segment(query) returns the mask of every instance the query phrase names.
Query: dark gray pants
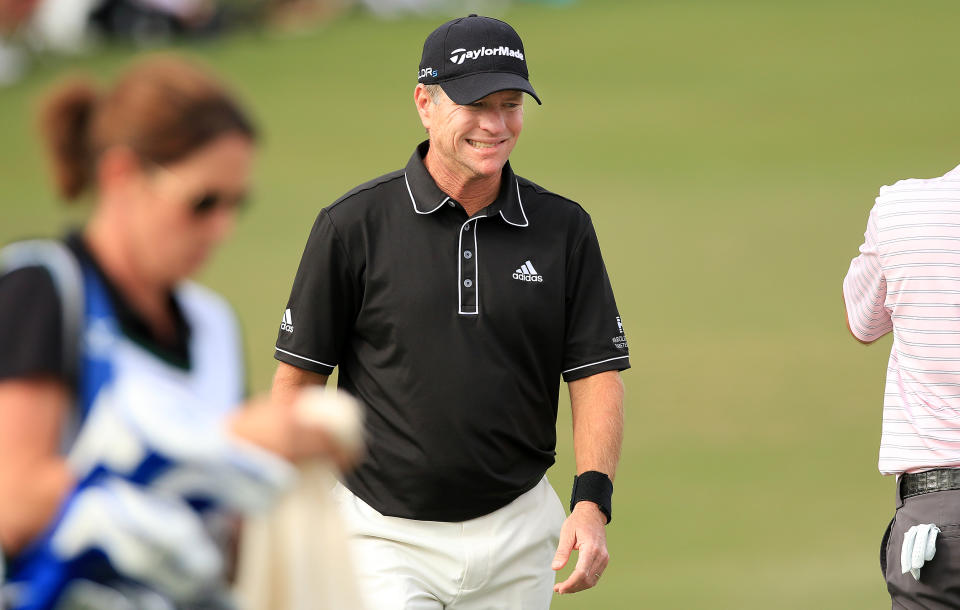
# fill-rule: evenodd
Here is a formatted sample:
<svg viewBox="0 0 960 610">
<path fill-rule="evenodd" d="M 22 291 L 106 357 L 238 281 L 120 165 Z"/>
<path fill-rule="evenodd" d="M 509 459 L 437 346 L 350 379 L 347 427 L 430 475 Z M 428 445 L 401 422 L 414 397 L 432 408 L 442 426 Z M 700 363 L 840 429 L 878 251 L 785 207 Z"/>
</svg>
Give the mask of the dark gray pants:
<svg viewBox="0 0 960 610">
<path fill-rule="evenodd" d="M 960 609 L 960 490 L 940 491 L 915 496 L 902 500 L 898 484 L 896 498 L 896 512 L 885 533 L 881 545 L 880 556 L 881 566 L 891 598 L 893 609 Z M 933 522 L 942 532 L 937 536 L 935 557 L 923 565 L 918 582 L 909 572 L 902 574 L 900 557 L 905 532 L 912 526 Z"/>
</svg>

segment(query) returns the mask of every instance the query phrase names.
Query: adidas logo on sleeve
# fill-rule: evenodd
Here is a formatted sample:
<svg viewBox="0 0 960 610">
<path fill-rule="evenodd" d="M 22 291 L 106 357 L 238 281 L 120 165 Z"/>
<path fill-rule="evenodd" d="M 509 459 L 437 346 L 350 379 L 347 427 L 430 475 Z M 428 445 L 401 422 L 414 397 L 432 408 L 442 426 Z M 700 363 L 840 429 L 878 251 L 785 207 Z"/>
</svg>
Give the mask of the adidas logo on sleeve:
<svg viewBox="0 0 960 610">
<path fill-rule="evenodd" d="M 294 333 L 294 328 L 293 324 L 291 311 L 290 309 L 286 309 L 281 322 L 280 328 L 285 331 L 290 333 Z"/>
<path fill-rule="evenodd" d="M 537 273 L 531 261 L 527 260 L 522 266 L 513 273 L 512 277 L 517 280 L 528 282 L 543 282 L 543 277 Z"/>
</svg>

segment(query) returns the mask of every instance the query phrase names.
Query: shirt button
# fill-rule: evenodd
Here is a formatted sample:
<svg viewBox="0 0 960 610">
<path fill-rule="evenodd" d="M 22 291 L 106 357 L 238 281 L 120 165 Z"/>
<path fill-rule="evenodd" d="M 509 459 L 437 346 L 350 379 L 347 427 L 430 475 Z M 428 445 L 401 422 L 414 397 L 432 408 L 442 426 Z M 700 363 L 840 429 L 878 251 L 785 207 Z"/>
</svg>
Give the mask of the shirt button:
<svg viewBox="0 0 960 610">
<path fill-rule="evenodd" d="M 472 280 L 468 279 L 467 279 L 463 281 L 463 285 L 467 288 L 473 287 L 472 286 Z"/>
<path fill-rule="evenodd" d="M 448 204 L 451 207 L 455 207 L 455 202 L 451 200 Z"/>
<path fill-rule="evenodd" d="M 470 225 L 468 224 L 466 224 L 463 230 L 466 231 L 470 231 Z"/>
<path fill-rule="evenodd" d="M 469 251 L 464 251 L 463 256 L 467 259 L 471 259 L 472 257 L 472 252 L 468 250 Z"/>
</svg>

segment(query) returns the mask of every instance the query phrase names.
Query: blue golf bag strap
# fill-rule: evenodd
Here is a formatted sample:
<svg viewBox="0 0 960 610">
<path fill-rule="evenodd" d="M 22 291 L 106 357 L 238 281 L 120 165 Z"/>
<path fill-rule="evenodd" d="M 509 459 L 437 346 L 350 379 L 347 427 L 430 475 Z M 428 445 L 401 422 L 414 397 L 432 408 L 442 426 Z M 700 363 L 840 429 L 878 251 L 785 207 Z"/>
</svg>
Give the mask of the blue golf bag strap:
<svg viewBox="0 0 960 610">
<path fill-rule="evenodd" d="M 80 367 L 77 386 L 77 403 L 81 424 L 94 406 L 96 399 L 102 388 L 114 378 L 113 360 L 117 344 L 121 335 L 109 291 L 99 273 L 92 265 L 83 265 L 82 270 L 83 277 L 85 313 L 80 346 Z"/>
<path fill-rule="evenodd" d="M 28 267 L 40 267 L 48 271 L 59 297 L 61 314 L 63 369 L 74 383 L 76 390 L 76 407 L 71 414 L 72 421 L 64 429 L 62 447 L 64 453 L 68 450 L 101 388 L 112 378 L 113 372 L 110 357 L 118 332 L 110 296 L 99 273 L 89 265 L 82 265 L 66 245 L 55 239 L 37 239 L 17 242 L 0 249 L 0 275 Z"/>
</svg>

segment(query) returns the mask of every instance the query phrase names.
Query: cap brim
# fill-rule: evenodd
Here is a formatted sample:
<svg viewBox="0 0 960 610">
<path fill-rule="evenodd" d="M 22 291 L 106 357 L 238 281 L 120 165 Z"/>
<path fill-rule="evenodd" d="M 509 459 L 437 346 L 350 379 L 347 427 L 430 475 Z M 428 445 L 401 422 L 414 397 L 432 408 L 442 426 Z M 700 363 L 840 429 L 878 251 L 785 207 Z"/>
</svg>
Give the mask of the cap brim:
<svg viewBox="0 0 960 610">
<path fill-rule="evenodd" d="M 518 74 L 499 72 L 487 72 L 473 74 L 438 83 L 450 99 L 456 103 L 462 105 L 469 104 L 498 91 L 509 90 L 517 90 L 525 92 L 532 96 L 538 104 L 542 103 L 529 81 Z"/>
</svg>

